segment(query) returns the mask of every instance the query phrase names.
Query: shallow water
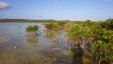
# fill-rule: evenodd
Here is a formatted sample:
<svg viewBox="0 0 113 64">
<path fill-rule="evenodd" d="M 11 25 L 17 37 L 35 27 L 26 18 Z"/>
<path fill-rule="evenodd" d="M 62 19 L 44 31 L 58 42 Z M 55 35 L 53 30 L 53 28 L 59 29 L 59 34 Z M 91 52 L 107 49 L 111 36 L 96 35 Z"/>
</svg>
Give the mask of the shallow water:
<svg viewBox="0 0 113 64">
<path fill-rule="evenodd" d="M 49 39 L 45 37 L 45 31 L 44 33 L 45 27 L 44 29 L 44 24 L 40 23 L 0 23 L 0 64 L 69 64 L 71 62 L 68 55 L 68 51 L 66 47 L 66 42 L 64 38 L 65 34 L 66 33 L 63 33 L 56 38 L 54 39 Z M 41 28 L 38 31 L 39 35 L 38 35 L 34 37 L 30 37 L 26 35 L 25 27 L 28 25 L 37 25 Z"/>
</svg>

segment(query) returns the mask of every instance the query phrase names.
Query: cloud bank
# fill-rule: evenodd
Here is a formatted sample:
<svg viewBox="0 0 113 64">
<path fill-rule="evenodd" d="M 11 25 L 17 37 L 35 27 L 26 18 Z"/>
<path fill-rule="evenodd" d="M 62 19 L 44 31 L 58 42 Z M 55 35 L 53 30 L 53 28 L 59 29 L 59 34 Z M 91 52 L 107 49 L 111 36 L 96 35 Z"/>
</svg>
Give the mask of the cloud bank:
<svg viewBox="0 0 113 64">
<path fill-rule="evenodd" d="M 1 2 L 0 0 L 0 9 L 5 9 L 9 8 L 9 4 L 5 2 Z"/>
</svg>

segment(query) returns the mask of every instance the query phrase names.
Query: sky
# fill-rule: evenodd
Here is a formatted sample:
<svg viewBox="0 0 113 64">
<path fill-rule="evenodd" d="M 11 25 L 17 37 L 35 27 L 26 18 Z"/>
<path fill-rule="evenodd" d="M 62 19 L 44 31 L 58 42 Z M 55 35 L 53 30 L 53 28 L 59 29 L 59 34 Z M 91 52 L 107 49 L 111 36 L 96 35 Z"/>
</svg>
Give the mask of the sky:
<svg viewBox="0 0 113 64">
<path fill-rule="evenodd" d="M 113 0 L 0 0 L 0 19 L 32 19 L 41 20 L 39 19 L 43 20 L 47 19 L 60 20 L 105 20 L 111 18 L 113 18 Z"/>
</svg>

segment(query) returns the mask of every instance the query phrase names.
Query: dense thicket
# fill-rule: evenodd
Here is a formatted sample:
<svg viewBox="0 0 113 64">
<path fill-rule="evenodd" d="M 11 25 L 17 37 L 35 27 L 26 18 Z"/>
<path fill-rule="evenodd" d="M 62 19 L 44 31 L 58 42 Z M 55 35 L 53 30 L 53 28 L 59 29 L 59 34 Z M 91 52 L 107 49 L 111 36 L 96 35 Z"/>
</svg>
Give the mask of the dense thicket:
<svg viewBox="0 0 113 64">
<path fill-rule="evenodd" d="M 105 28 L 109 30 L 113 30 L 113 19 L 109 19 L 107 20 L 103 22 L 102 22 L 101 26 L 102 24 L 102 28 Z"/>
<path fill-rule="evenodd" d="M 54 29 L 55 32 L 66 31 L 67 33 L 66 37 L 68 41 L 68 44 L 73 44 L 80 43 L 83 48 L 88 50 L 91 54 L 96 56 L 98 59 L 98 60 L 102 59 L 107 60 L 112 60 L 113 58 L 113 19 L 108 19 L 108 20 L 101 22 L 103 21 L 99 22 L 93 22 L 89 20 L 82 22 L 58 22 L 57 24 L 57 22 L 53 24 L 50 24 L 46 25 L 47 29 L 52 30 Z"/>
</svg>

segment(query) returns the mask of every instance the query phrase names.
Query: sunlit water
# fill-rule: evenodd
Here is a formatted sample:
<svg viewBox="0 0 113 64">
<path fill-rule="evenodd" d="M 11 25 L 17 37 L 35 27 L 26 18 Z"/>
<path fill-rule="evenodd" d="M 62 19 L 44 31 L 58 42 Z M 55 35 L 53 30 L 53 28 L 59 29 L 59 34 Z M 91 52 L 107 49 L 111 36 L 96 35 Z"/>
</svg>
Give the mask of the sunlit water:
<svg viewBox="0 0 113 64">
<path fill-rule="evenodd" d="M 49 39 L 45 37 L 45 33 L 46 34 L 44 30 L 45 30 L 44 25 L 45 24 L 39 23 L 0 23 L 0 64 L 70 64 L 70 59 L 68 55 L 68 51 L 66 47 L 66 42 L 64 38 L 65 34 L 64 31 L 62 34 L 58 35 L 58 37 L 53 39 Z M 31 37 L 26 35 L 25 27 L 29 25 L 38 25 L 40 27 L 38 31 L 38 36 Z"/>
</svg>

